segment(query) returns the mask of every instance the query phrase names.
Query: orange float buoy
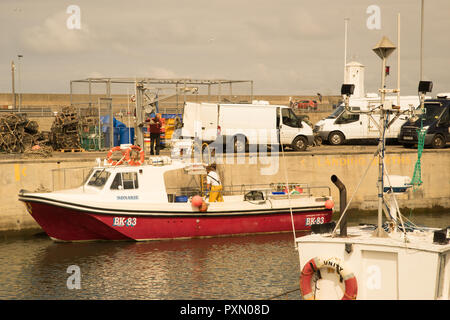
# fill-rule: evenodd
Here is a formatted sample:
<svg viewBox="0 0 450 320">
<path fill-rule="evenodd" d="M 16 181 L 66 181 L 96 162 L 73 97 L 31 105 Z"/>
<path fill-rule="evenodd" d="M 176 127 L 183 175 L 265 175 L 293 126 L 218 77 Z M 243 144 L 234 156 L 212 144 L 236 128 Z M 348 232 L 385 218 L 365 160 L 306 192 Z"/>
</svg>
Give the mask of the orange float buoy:
<svg viewBox="0 0 450 320">
<path fill-rule="evenodd" d="M 196 207 L 201 207 L 203 202 L 203 200 L 201 196 L 197 195 L 193 196 L 193 197 L 191 201 L 192 205 Z"/>
<path fill-rule="evenodd" d="M 334 203 L 333 200 L 329 200 L 331 199 L 325 201 L 325 208 L 327 209 L 331 209 L 334 207 Z"/>
</svg>

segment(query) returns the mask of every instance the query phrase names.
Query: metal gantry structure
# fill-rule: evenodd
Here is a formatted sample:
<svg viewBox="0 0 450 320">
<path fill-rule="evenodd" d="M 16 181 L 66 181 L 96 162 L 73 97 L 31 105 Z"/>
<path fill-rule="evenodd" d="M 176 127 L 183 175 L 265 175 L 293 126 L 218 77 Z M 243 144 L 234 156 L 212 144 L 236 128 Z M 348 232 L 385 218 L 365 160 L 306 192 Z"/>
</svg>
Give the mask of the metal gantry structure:
<svg viewBox="0 0 450 320">
<path fill-rule="evenodd" d="M 246 96 L 249 96 L 249 101 L 253 101 L 253 80 L 204 79 L 176 78 L 165 79 L 146 77 L 132 78 L 89 78 L 70 81 L 70 100 L 71 106 L 89 108 L 98 106 L 99 110 L 101 103 L 100 99 L 110 99 L 114 100 L 112 86 L 133 86 L 132 94 L 135 113 L 135 129 L 146 120 L 144 115 L 157 111 L 159 103 L 174 97 L 176 106 L 176 114 L 182 112 L 182 107 L 187 100 L 187 96 L 192 95 L 198 96 L 202 93 L 202 102 L 234 102 L 236 96 L 233 90 L 236 84 L 245 84 L 249 86 Z M 87 85 L 87 96 L 85 101 L 75 101 L 74 84 L 82 84 Z M 142 130 L 135 130 L 137 144 L 143 146 L 144 139 Z M 93 86 L 101 85 L 104 89 L 100 96 L 93 93 Z M 112 117 L 112 110 L 114 102 L 113 100 L 106 112 Z M 109 133 L 112 134 L 112 127 Z M 125 94 L 121 89 L 121 94 Z M 126 92 L 128 96 L 131 92 Z"/>
</svg>

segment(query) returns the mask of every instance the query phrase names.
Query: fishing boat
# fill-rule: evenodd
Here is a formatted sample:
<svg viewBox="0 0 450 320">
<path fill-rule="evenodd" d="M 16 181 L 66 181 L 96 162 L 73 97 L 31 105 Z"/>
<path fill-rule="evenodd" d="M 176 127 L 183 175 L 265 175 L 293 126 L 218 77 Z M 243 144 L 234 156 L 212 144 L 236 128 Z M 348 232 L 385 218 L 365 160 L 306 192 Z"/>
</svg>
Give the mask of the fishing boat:
<svg viewBox="0 0 450 320">
<path fill-rule="evenodd" d="M 300 279 L 300 288 L 304 300 L 320 299 L 335 299 L 352 300 L 356 299 L 377 300 L 429 300 L 450 300 L 450 252 L 449 235 L 450 227 L 438 228 L 419 227 L 407 220 L 400 212 L 396 196 L 411 187 L 416 187 L 411 178 L 388 174 L 387 167 L 384 160 L 385 146 L 385 133 L 391 123 L 400 113 L 392 104 L 384 100 L 384 95 L 394 90 L 385 88 L 383 75 L 380 105 L 373 112 L 380 114 L 382 121 L 378 149 L 372 160 L 378 159 L 378 179 L 377 183 L 378 205 L 377 225 L 366 224 L 347 228 L 346 214 L 350 204 L 346 200 L 346 189 L 344 183 L 336 176 L 330 177 L 340 191 L 340 216 L 339 221 L 313 227 L 310 235 L 295 238 L 299 255 L 301 272 Z M 383 71 L 386 58 L 395 48 L 386 37 L 373 49 L 383 60 Z M 423 104 L 425 93 L 431 91 L 429 83 L 421 80 L 419 87 L 422 107 L 413 112 L 419 114 L 424 113 Z M 347 101 L 352 92 L 352 85 L 342 85 L 341 92 Z M 369 165 L 356 188 L 355 193 L 369 169 Z"/>
<path fill-rule="evenodd" d="M 49 192 L 31 192 L 23 190 L 19 191 L 19 200 L 24 202 L 29 213 L 52 239 L 60 241 L 117 240 L 151 240 L 208 237 L 262 233 L 288 232 L 293 230 L 292 219 L 296 230 L 310 230 L 311 225 L 331 222 L 333 210 L 333 202 L 330 188 L 321 191 L 320 195 L 312 196 L 313 187 L 299 183 L 283 184 L 224 186 L 222 202 L 209 202 L 199 178 L 204 177 L 206 164 L 189 161 L 185 159 L 166 156 L 157 156 L 146 159 L 142 150 L 138 150 L 141 156 L 136 160 L 130 160 L 128 155 L 114 161 L 111 153 L 119 152 L 120 146 L 110 152 L 103 163 L 99 160 L 88 175 L 84 183 L 79 188 Z M 123 146 L 121 153 L 129 154 L 130 146 Z M 197 186 L 192 188 L 192 180 L 197 181 Z"/>
</svg>

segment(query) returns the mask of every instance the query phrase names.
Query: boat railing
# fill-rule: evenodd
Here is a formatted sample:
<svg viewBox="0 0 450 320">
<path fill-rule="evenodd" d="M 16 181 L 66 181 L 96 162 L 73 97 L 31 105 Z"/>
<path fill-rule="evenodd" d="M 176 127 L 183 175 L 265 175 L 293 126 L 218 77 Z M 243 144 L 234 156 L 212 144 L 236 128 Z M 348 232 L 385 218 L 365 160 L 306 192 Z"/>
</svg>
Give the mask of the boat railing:
<svg viewBox="0 0 450 320">
<path fill-rule="evenodd" d="M 223 185 L 222 196 L 228 196 L 243 195 L 251 191 L 262 191 L 269 196 L 276 198 L 282 198 L 287 196 L 286 184 L 280 183 L 272 183 L 268 184 L 252 184 L 230 185 Z M 304 197 L 308 197 L 313 195 L 313 190 L 317 195 L 324 196 L 331 196 L 331 188 L 328 186 L 313 186 L 303 183 L 288 183 L 290 195 Z M 170 200 L 176 201 L 175 198 L 184 198 L 184 200 L 195 195 L 200 195 L 204 196 L 207 192 L 200 187 L 172 187 L 166 188 L 166 190 Z"/>
</svg>

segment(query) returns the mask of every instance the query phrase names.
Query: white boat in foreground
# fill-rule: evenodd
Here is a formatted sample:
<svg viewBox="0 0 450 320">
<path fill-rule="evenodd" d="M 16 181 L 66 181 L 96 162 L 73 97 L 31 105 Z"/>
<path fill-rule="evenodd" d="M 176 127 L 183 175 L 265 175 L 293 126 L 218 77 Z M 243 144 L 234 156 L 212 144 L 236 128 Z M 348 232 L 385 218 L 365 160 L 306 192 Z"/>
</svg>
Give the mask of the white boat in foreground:
<svg viewBox="0 0 450 320">
<path fill-rule="evenodd" d="M 397 92 L 385 88 L 382 76 L 381 102 L 376 110 L 380 115 L 382 125 L 380 129 L 379 146 L 377 151 L 379 172 L 377 184 L 378 202 L 378 225 L 369 225 L 347 228 L 344 216 L 349 205 L 342 195 L 346 187 L 339 186 L 337 177 L 333 175 L 332 179 L 341 191 L 340 211 L 342 216 L 337 223 L 321 226 L 313 229 L 311 235 L 296 238 L 296 244 L 299 254 L 301 272 L 300 279 L 300 287 L 303 299 L 337 299 L 352 300 L 356 299 L 383 300 L 401 299 L 406 300 L 450 300 L 450 260 L 449 227 L 441 229 L 420 228 L 406 223 L 399 210 L 395 197 L 395 193 L 403 192 L 412 185 L 399 178 L 396 183 L 391 183 L 384 160 L 385 144 L 385 135 L 390 125 L 401 112 L 384 99 L 385 92 Z M 396 48 L 384 37 L 373 50 L 383 59 L 382 67 L 384 71 L 386 57 Z M 422 104 L 421 112 L 427 112 L 423 108 L 424 94 L 431 91 L 422 88 L 432 87 L 421 81 L 419 88 Z M 341 93 L 346 96 L 346 106 L 348 111 L 348 98 L 353 91 L 351 85 L 343 85 Z M 383 223 L 383 212 L 387 222 Z M 335 233 L 339 226 L 340 234 Z"/>
<path fill-rule="evenodd" d="M 433 230 L 415 230 L 406 234 L 396 231 L 390 232 L 387 237 L 380 237 L 374 236 L 375 228 L 367 225 L 348 228 L 346 237 L 334 236 L 330 233 L 324 234 L 312 234 L 308 236 L 297 238 L 303 278 L 301 285 L 303 299 L 366 299 L 373 300 L 378 299 L 389 300 L 398 299 L 407 300 L 450 299 L 450 244 L 441 244 L 433 242 L 434 234 Z M 348 279 L 353 279 L 353 283 L 349 283 Z M 310 283 L 304 283 L 309 279 Z"/>
</svg>

